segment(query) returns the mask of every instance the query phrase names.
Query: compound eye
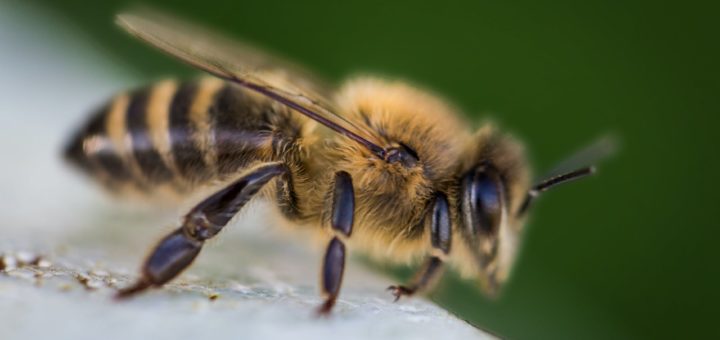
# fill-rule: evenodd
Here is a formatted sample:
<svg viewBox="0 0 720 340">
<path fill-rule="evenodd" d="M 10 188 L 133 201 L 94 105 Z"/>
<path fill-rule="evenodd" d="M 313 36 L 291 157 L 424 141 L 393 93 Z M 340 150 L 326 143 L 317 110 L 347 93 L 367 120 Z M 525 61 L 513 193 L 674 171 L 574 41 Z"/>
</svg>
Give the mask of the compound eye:
<svg viewBox="0 0 720 340">
<path fill-rule="evenodd" d="M 476 200 L 475 203 L 475 208 L 479 216 L 479 228 L 483 233 L 492 234 L 498 229 L 502 212 L 501 183 L 497 181 L 486 173 L 479 173 L 476 178 L 474 188 Z"/>
<path fill-rule="evenodd" d="M 464 186 L 463 209 L 463 213 L 465 216 L 466 226 L 472 234 L 494 235 L 498 231 L 501 221 L 503 209 L 504 195 L 504 189 L 502 181 L 496 170 L 488 166 L 481 166 L 477 170 L 472 172 L 467 175 Z"/>
</svg>

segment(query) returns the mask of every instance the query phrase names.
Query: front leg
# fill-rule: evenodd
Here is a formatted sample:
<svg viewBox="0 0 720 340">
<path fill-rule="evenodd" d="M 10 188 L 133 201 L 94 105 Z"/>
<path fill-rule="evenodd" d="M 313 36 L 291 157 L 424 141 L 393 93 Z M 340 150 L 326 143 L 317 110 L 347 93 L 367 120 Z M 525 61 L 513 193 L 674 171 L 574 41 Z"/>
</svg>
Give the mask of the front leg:
<svg viewBox="0 0 720 340">
<path fill-rule="evenodd" d="M 118 292 L 116 298 L 125 298 L 138 293 L 150 287 L 159 287 L 175 277 L 191 264 L 200 251 L 205 241 L 215 236 L 258 191 L 269 181 L 287 171 L 285 165 L 281 163 L 267 163 L 254 169 L 244 176 L 209 197 L 194 207 L 185 217 L 182 226 L 161 240 L 153 250 L 143 266 L 141 278 L 133 285 Z"/>
<path fill-rule="evenodd" d="M 335 179 L 331 211 L 331 227 L 335 235 L 331 240 L 329 244 L 324 257 L 322 273 L 322 290 L 325 297 L 325 301 L 317 312 L 321 315 L 326 315 L 330 312 L 336 301 L 342 281 L 344 270 L 346 254 L 346 248 L 342 238 L 350 237 L 352 230 L 354 220 L 355 200 L 351 176 L 346 172 L 342 171 L 335 174 Z"/>
<path fill-rule="evenodd" d="M 404 295 L 409 296 L 432 287 L 442 272 L 443 263 L 441 258 L 446 256 L 450 252 L 452 235 L 448 201 L 444 194 L 436 194 L 436 196 L 433 206 L 432 215 L 430 223 L 431 228 L 430 233 L 432 251 L 434 254 L 427 259 L 422 267 L 407 286 L 390 286 L 389 289 L 395 297 L 395 301 L 398 301 L 400 297 Z"/>
</svg>

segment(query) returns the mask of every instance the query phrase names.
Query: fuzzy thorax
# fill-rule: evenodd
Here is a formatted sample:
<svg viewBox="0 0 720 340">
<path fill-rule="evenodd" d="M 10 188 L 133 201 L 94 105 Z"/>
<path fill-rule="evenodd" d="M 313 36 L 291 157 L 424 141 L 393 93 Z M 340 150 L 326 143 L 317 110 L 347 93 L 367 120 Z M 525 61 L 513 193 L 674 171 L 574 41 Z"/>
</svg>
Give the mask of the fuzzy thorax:
<svg viewBox="0 0 720 340">
<path fill-rule="evenodd" d="M 342 136 L 332 136 L 325 148 L 329 153 L 325 169 L 328 175 L 337 171 L 346 171 L 352 176 L 357 201 L 354 239 L 373 239 L 373 243 L 387 245 L 383 248 L 388 255 L 399 252 L 401 248 L 411 243 L 418 243 L 418 252 L 427 252 L 427 244 L 414 242 L 424 238 L 427 230 L 422 223 L 432 196 L 435 192 L 446 192 L 451 189 L 453 178 L 457 170 L 463 147 L 470 135 L 455 110 L 433 95 L 400 82 L 388 82 L 373 78 L 358 78 L 347 83 L 340 91 L 337 100 L 339 108 L 363 129 L 371 131 L 379 140 L 374 141 L 384 148 L 405 148 L 418 162 L 389 162 L 374 155 L 362 146 Z"/>
</svg>

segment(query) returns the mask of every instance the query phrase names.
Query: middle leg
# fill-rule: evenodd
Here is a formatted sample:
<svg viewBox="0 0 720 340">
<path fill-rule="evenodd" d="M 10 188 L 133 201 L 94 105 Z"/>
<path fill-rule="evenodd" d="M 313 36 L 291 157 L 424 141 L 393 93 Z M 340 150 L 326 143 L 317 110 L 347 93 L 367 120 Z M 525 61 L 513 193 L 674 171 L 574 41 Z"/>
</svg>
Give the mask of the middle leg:
<svg viewBox="0 0 720 340">
<path fill-rule="evenodd" d="M 326 298 L 318 311 L 319 315 L 327 315 L 333 307 L 336 301 L 340 288 L 344 271 L 346 252 L 346 248 L 342 238 L 350 237 L 354 221 L 355 199 L 351 176 L 346 172 L 342 171 L 335 174 L 335 179 L 331 211 L 331 227 L 335 235 L 331 240 L 326 251 L 323 262 L 322 277 L 322 291 Z"/>
</svg>

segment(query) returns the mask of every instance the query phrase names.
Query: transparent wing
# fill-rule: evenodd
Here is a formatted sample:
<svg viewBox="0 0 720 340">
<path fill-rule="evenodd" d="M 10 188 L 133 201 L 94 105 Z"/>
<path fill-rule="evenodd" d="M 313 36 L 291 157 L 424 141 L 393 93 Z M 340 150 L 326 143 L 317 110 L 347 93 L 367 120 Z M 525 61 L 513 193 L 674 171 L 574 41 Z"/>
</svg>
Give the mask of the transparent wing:
<svg viewBox="0 0 720 340">
<path fill-rule="evenodd" d="M 592 143 L 558 164 L 543 177 L 546 179 L 554 178 L 563 174 L 569 173 L 581 168 L 592 168 L 600 161 L 613 155 L 617 150 L 618 146 L 618 142 L 616 137 L 612 135 L 608 135 L 597 139 Z"/>
<path fill-rule="evenodd" d="M 142 7 L 129 12 L 119 14 L 116 19 L 118 25 L 136 37 L 197 67 L 212 73 L 228 72 L 238 75 L 260 72 L 264 70 L 280 70 L 288 75 L 291 81 L 305 90 L 325 95 L 332 89 L 329 85 L 314 74 L 297 65 L 245 43 L 224 36 L 201 26 L 148 7 Z"/>
<path fill-rule="evenodd" d="M 264 95 L 285 105 L 370 149 L 373 153 L 384 156 L 384 150 L 376 144 L 378 139 L 373 133 L 360 127 L 340 114 L 326 98 L 329 88 L 303 69 L 250 46 L 222 36 L 199 26 L 151 9 L 143 9 L 118 15 L 116 21 L 118 25 L 137 38 L 197 68 L 223 79 L 233 82 Z M 290 81 L 279 85 L 268 78 L 269 71 L 284 73 Z"/>
<path fill-rule="evenodd" d="M 516 214 L 520 216 L 526 213 L 530 206 L 540 193 L 561 184 L 585 177 L 594 173 L 596 164 L 601 160 L 610 156 L 616 152 L 618 142 L 614 136 L 604 136 L 559 164 L 545 175 L 542 179 L 531 187 L 528 192 L 524 201 L 521 205 Z"/>
</svg>

